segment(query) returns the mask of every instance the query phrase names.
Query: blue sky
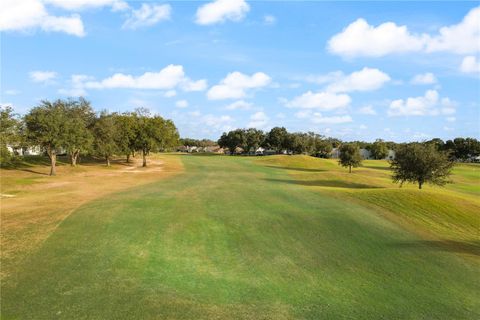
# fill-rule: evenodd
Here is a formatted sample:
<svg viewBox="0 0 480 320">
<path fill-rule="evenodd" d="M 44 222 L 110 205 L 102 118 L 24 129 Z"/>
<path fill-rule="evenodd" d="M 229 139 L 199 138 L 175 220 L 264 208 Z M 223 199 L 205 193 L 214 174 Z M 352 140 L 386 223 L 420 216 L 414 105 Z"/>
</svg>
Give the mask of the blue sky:
<svg viewBox="0 0 480 320">
<path fill-rule="evenodd" d="M 252 126 L 266 130 L 274 126 L 284 126 L 291 131 L 311 131 L 348 140 L 372 140 L 379 138 L 397 141 L 421 140 L 437 137 L 445 139 L 461 136 L 480 137 L 480 9 L 477 2 L 280 2 L 229 0 L 206 2 L 173 1 L 169 2 L 105 0 L 28 0 L 19 1 L 4 0 L 0 12 L 1 48 L 1 104 L 11 104 L 21 114 L 42 100 L 84 95 L 96 110 L 123 111 L 143 107 L 175 121 L 182 137 L 216 138 L 225 130 Z"/>
</svg>

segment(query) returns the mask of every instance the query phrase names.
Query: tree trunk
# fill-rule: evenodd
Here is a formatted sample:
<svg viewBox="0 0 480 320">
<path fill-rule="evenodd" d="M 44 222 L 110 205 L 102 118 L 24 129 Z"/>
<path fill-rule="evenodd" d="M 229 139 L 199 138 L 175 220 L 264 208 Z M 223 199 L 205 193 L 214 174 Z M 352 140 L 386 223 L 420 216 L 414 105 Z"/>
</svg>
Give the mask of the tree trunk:
<svg viewBox="0 0 480 320">
<path fill-rule="evenodd" d="M 76 167 L 78 155 L 79 155 L 79 151 L 76 151 L 70 154 L 71 166 Z"/>
<path fill-rule="evenodd" d="M 135 150 L 132 150 L 132 157 L 136 158 L 135 157 Z"/>
<path fill-rule="evenodd" d="M 126 156 L 126 163 L 129 163 L 130 161 L 130 154 L 129 152 Z"/>
<path fill-rule="evenodd" d="M 146 154 L 146 150 L 143 149 L 142 151 L 143 161 L 143 165 L 141 166 L 146 167 L 147 165 Z"/>
<path fill-rule="evenodd" d="M 421 181 L 419 181 L 419 189 L 422 189 L 423 182 Z"/>
<path fill-rule="evenodd" d="M 352 166 L 350 164 L 349 169 L 349 173 L 353 172 L 352 171 Z"/>
<path fill-rule="evenodd" d="M 107 166 L 110 167 L 110 158 L 107 154 L 105 157 L 106 163 Z"/>
<path fill-rule="evenodd" d="M 51 149 L 47 151 L 47 152 L 49 156 L 51 161 L 51 165 L 50 176 L 55 176 L 56 174 L 56 151 Z"/>
</svg>

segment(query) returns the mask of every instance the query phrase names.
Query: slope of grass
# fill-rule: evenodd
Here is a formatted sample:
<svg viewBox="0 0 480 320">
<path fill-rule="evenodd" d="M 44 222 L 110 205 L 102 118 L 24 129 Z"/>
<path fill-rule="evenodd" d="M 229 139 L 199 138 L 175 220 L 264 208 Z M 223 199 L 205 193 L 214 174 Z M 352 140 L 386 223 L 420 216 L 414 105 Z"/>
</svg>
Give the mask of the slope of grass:
<svg viewBox="0 0 480 320">
<path fill-rule="evenodd" d="M 454 169 L 451 179 L 453 183 L 443 187 L 426 186 L 423 190 L 418 190 L 416 185 L 405 185 L 401 188 L 391 182 L 391 173 L 388 169 L 388 161 L 365 161 L 362 167 L 355 169 L 351 175 L 334 160 L 318 159 L 306 156 L 284 157 L 265 157 L 256 161 L 260 164 L 286 170 L 293 179 L 293 183 L 309 187 L 320 192 L 326 192 L 341 199 L 359 200 L 361 204 L 366 204 L 375 209 L 380 213 L 410 230 L 418 233 L 432 241 L 438 240 L 438 245 L 443 245 L 452 250 L 475 256 L 480 256 L 480 197 L 480 165 L 472 164 L 458 164 Z"/>
<path fill-rule="evenodd" d="M 277 163 L 276 157 L 259 160 L 250 158 L 181 156 L 186 171 L 179 175 L 90 202 L 71 214 L 44 243 L 42 247 L 28 258 L 14 277 L 2 284 L 2 318 L 69 319 L 321 319 L 474 319 L 480 317 L 478 263 L 437 247 L 382 216 L 375 210 L 329 193 L 328 189 L 348 189 L 341 183 L 336 186 L 303 185 L 298 175 L 327 174 L 326 168 L 334 169 L 334 163 L 327 161 L 322 168 L 317 162 L 295 157 L 288 163 Z M 371 181 L 347 179 L 345 185 L 355 183 L 380 188 L 388 182 L 378 168 L 369 170 L 377 170 Z M 335 181 L 334 176 L 316 177 L 312 179 Z M 367 190 L 364 185 L 356 190 Z"/>
</svg>

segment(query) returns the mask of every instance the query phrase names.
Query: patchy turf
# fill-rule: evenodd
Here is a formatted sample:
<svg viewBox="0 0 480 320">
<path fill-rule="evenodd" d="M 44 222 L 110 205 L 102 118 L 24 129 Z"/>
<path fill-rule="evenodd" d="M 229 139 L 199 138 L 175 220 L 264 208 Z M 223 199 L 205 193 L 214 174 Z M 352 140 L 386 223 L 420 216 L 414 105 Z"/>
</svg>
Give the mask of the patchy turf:
<svg viewBox="0 0 480 320">
<path fill-rule="evenodd" d="M 96 319 L 231 319 L 475 319 L 480 317 L 479 284 L 479 263 L 475 255 L 447 249 L 424 237 L 420 230 L 436 229 L 431 234 L 456 239 L 463 244 L 468 244 L 475 225 L 468 217 L 457 222 L 457 215 L 478 204 L 472 194 L 461 190 L 428 188 L 419 192 L 412 187 L 399 189 L 391 185 L 384 163 L 373 162 L 349 175 L 332 161 L 303 157 L 267 157 L 263 158 L 179 156 L 171 154 L 172 159 L 181 158 L 185 168 L 183 173 L 90 201 L 70 214 L 17 269 L 15 275 L 2 283 L 2 318 L 69 319 L 81 318 Z M 417 200 L 435 203 L 431 198 L 438 193 L 444 202 L 431 210 L 427 204 L 417 211 L 417 205 L 404 205 L 405 201 Z M 404 210 L 405 215 L 387 206 L 390 200 L 378 201 L 390 193 Z M 398 214 L 406 221 L 428 221 L 424 223 L 412 223 L 412 231 L 391 217 Z M 443 219 L 459 229 L 451 232 L 435 224 Z M 427 217 L 449 204 L 446 215 L 438 214 L 435 219 Z M 450 212 L 460 200 L 469 202 L 464 206 Z M 361 193 L 372 192 L 368 198 L 362 198 Z"/>
<path fill-rule="evenodd" d="M 83 204 L 113 192 L 158 180 L 181 171 L 183 166 L 177 157 L 160 157 L 156 156 L 151 159 L 149 168 L 140 168 L 140 160 L 127 164 L 121 159 L 114 161 L 112 167 L 107 167 L 100 161 L 89 159 L 77 167 L 71 167 L 67 162 L 66 158 L 60 157 L 56 177 L 49 177 L 49 160 L 45 157 L 27 157 L 17 164 L 16 169 L 0 169 L 1 183 L 1 227 L 1 275 L 2 279 L 10 275 L 24 258 L 41 244 L 71 212 Z"/>
</svg>

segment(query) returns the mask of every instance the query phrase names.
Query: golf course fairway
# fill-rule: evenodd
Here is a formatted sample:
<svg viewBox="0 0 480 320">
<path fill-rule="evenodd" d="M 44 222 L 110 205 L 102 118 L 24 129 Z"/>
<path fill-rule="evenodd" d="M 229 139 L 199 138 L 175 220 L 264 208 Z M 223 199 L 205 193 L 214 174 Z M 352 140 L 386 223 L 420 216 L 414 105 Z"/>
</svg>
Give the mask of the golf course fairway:
<svg viewBox="0 0 480 320">
<path fill-rule="evenodd" d="M 386 162 L 377 168 L 374 161 L 350 175 L 333 161 L 296 156 L 252 157 L 165 155 L 180 158 L 184 168 L 183 172 L 145 185 L 133 187 L 86 203 L 70 214 L 34 252 L 26 257 L 14 273 L 2 283 L 2 319 L 480 319 L 480 281 L 478 243 L 478 186 L 452 186 L 419 190 L 413 186 L 400 189 L 389 181 Z M 415 199 L 441 203 L 450 216 L 459 213 L 459 225 L 439 222 L 442 207 L 428 214 L 429 203 L 415 205 Z M 431 239 L 443 234 L 460 248 L 443 247 Z M 471 169 L 476 171 L 472 184 L 478 183 L 478 167 Z"/>
</svg>

